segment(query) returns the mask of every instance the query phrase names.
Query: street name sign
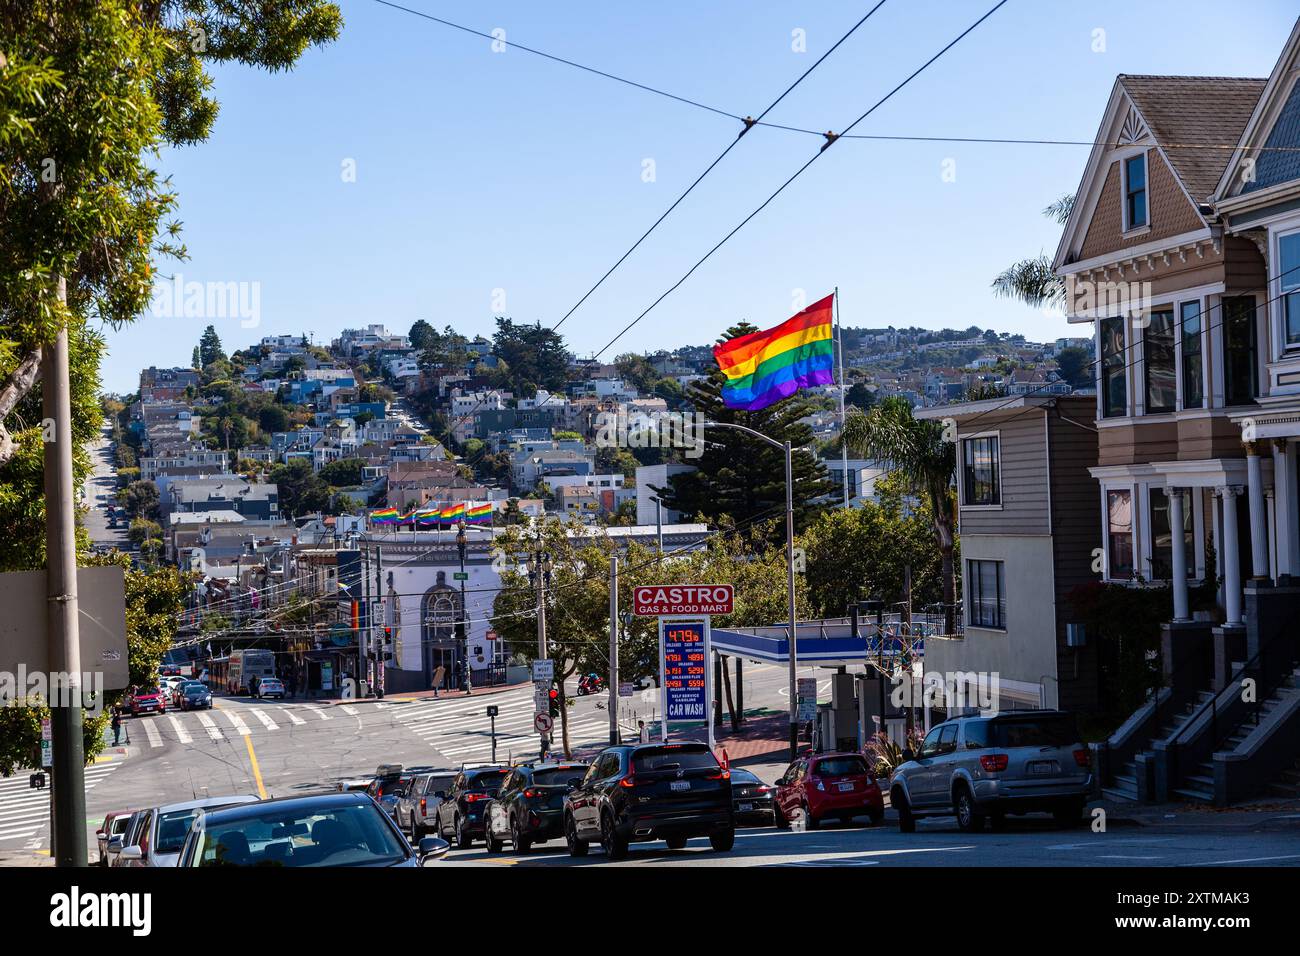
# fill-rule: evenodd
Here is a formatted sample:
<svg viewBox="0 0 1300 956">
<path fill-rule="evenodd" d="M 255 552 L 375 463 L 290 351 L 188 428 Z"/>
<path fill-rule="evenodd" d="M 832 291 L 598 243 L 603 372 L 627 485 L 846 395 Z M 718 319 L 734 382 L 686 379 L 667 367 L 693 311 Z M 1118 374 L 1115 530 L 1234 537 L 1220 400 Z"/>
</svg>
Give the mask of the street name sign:
<svg viewBox="0 0 1300 956">
<path fill-rule="evenodd" d="M 688 615 L 692 616 L 730 614 L 733 608 L 734 590 L 731 585 L 663 585 L 635 587 L 633 594 L 633 613 L 638 616 L 654 617 Z"/>
<path fill-rule="evenodd" d="M 554 661 L 549 659 L 541 659 L 532 661 L 532 675 L 534 682 L 543 681 L 552 681 L 554 678 Z"/>
</svg>

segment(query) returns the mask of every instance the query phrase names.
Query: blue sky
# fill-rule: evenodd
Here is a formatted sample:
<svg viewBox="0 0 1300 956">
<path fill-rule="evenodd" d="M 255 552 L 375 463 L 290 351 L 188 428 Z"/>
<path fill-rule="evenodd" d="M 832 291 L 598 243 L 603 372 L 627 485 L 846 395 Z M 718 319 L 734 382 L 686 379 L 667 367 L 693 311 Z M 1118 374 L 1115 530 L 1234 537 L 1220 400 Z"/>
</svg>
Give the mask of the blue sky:
<svg viewBox="0 0 1300 956">
<path fill-rule="evenodd" d="M 339 42 L 310 52 L 292 74 L 270 75 L 232 65 L 215 73 L 221 113 L 209 143 L 164 154 L 164 169 L 175 178 L 191 261 L 159 265 L 187 282 L 258 283 L 261 325 L 244 329 L 237 318 L 212 319 L 229 351 L 269 334 L 308 332 L 323 342 L 347 327 L 380 322 L 403 332 L 417 319 L 490 336 L 497 303 L 514 319 L 555 323 L 737 133 L 735 122 L 513 50 L 494 54 L 488 42 L 365 0 L 342 0 L 345 25 Z M 845 325 L 991 326 L 1044 340 L 1071 333 L 1063 320 L 992 297 L 988 283 L 1009 261 L 1055 247 L 1059 229 L 1039 211 L 1079 182 L 1087 147 L 857 141 L 840 142 L 605 355 L 706 343 L 740 318 L 765 327 L 787 318 L 800 288 L 811 302 L 839 285 Z M 1118 72 L 1267 76 L 1294 21 L 1293 0 L 1258 0 L 1230 7 L 1201 0 L 1073 3 L 1068 0 L 1013 0 L 862 124 L 861 133 L 1091 140 Z M 406 5 L 566 57 L 743 115 L 756 115 L 870 8 L 866 0 L 794 4 L 772 0 L 715 0 L 709 3 L 487 2 L 405 0 Z M 575 353 L 598 351 L 820 147 L 816 137 L 757 127 L 561 330 Z M 770 121 L 839 131 L 990 7 L 994 0 L 890 0 L 769 116 Z M 147 316 L 110 337 L 103 387 L 131 391 L 143 365 L 185 365 L 207 319 Z M 796 29 L 806 34 L 807 53 L 791 49 Z M 344 182 L 344 162 L 355 161 L 355 182 Z"/>
</svg>

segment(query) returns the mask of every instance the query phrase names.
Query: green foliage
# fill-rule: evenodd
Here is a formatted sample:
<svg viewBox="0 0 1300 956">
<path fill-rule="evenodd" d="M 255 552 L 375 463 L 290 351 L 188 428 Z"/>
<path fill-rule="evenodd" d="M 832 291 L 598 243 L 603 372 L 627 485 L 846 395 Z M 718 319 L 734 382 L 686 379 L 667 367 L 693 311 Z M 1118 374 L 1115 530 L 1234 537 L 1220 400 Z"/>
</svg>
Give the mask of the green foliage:
<svg viewBox="0 0 1300 956">
<path fill-rule="evenodd" d="M 120 565 L 124 568 L 130 683 L 142 684 L 154 679 L 164 654 L 174 639 L 190 587 L 190 580 L 175 567 L 167 566 L 144 570 L 132 568 L 129 557 L 117 552 L 106 555 L 90 555 L 82 563 L 88 566 Z"/>
<path fill-rule="evenodd" d="M 332 487 L 352 487 L 362 484 L 363 478 L 364 460 L 357 458 L 350 458 L 327 463 L 322 467 L 318 473 L 320 479 Z"/>
<path fill-rule="evenodd" d="M 540 387 L 553 392 L 562 392 L 567 381 L 569 356 L 561 335 L 539 324 L 516 323 L 509 318 L 499 317 L 493 339 L 492 353 L 507 364 L 510 387 L 516 397 L 531 398 Z"/>
<path fill-rule="evenodd" d="M 41 728 L 42 721 L 52 716 L 47 703 L 40 698 L 19 698 L 0 707 L 0 777 L 6 777 L 21 769 L 36 768 L 40 762 Z M 83 745 L 87 766 L 104 749 L 104 730 L 110 719 L 109 711 L 105 709 L 96 714 L 83 710 Z"/>
<path fill-rule="evenodd" d="M 317 511 L 327 511 L 330 507 L 332 495 L 328 484 L 312 471 L 312 464 L 304 459 L 295 459 L 286 464 L 279 464 L 272 468 L 269 474 L 269 480 L 278 486 L 280 508 L 283 513 L 296 518 Z"/>
<path fill-rule="evenodd" d="M 226 356 L 223 350 L 221 341 L 213 325 L 209 324 L 204 330 L 198 345 L 198 355 L 201 368 L 206 368 L 216 362 L 225 360 Z"/>
<path fill-rule="evenodd" d="M 1089 386 L 1093 384 L 1091 357 L 1087 350 L 1077 347 L 1066 347 L 1056 354 L 1059 375 L 1074 388 L 1080 388 Z"/>
<path fill-rule="evenodd" d="M 138 547 L 142 547 L 146 541 L 161 540 L 162 536 L 162 528 L 158 523 L 144 518 L 136 518 L 130 522 L 128 534 L 129 540 Z"/>
<path fill-rule="evenodd" d="M 128 517 L 133 519 L 140 518 L 155 520 L 160 517 L 160 497 L 159 488 L 151 481 L 139 480 L 133 482 L 117 493 L 117 499 L 124 509 Z"/>
<path fill-rule="evenodd" d="M 892 606 L 905 600 L 905 566 L 912 566 L 912 606 L 918 610 L 942 600 L 942 559 L 931 529 L 931 517 L 925 504 L 906 517 L 901 479 L 893 476 L 878 483 L 880 504 L 868 502 L 857 508 L 828 510 L 819 516 L 800 537 L 798 544 L 804 550 L 810 603 L 814 617 L 845 615 L 849 603 L 877 597 Z"/>
</svg>

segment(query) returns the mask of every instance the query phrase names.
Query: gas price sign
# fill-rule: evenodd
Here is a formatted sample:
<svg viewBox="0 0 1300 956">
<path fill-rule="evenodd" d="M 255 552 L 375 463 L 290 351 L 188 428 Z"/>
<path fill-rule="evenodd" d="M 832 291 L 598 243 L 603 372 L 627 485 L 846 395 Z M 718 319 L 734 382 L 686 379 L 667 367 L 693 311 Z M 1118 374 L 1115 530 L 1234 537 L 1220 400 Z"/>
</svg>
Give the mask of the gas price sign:
<svg viewBox="0 0 1300 956">
<path fill-rule="evenodd" d="M 665 717 L 669 720 L 708 720 L 708 653 L 707 626 L 705 622 L 684 622 L 667 620 L 662 622 L 662 635 L 661 646 Z"/>
</svg>

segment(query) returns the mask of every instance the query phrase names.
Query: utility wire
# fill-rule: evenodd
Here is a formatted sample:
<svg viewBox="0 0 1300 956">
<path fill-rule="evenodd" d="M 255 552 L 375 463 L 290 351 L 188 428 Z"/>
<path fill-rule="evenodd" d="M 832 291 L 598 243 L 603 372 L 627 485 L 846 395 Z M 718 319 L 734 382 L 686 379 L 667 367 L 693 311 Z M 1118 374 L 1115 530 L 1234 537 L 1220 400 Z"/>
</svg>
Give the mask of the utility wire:
<svg viewBox="0 0 1300 956">
<path fill-rule="evenodd" d="M 592 357 L 598 358 L 647 315 L 661 302 L 684 283 L 708 259 L 773 201 L 814 163 L 841 137 L 846 135 L 979 26 L 1008 1 L 1000 0 L 996 4 L 929 59 L 882 97 L 838 134 L 830 133 L 825 134 L 826 141 L 819 150 L 786 180 L 765 200 L 688 269 L 686 273 L 680 278 L 598 351 Z"/>
</svg>

